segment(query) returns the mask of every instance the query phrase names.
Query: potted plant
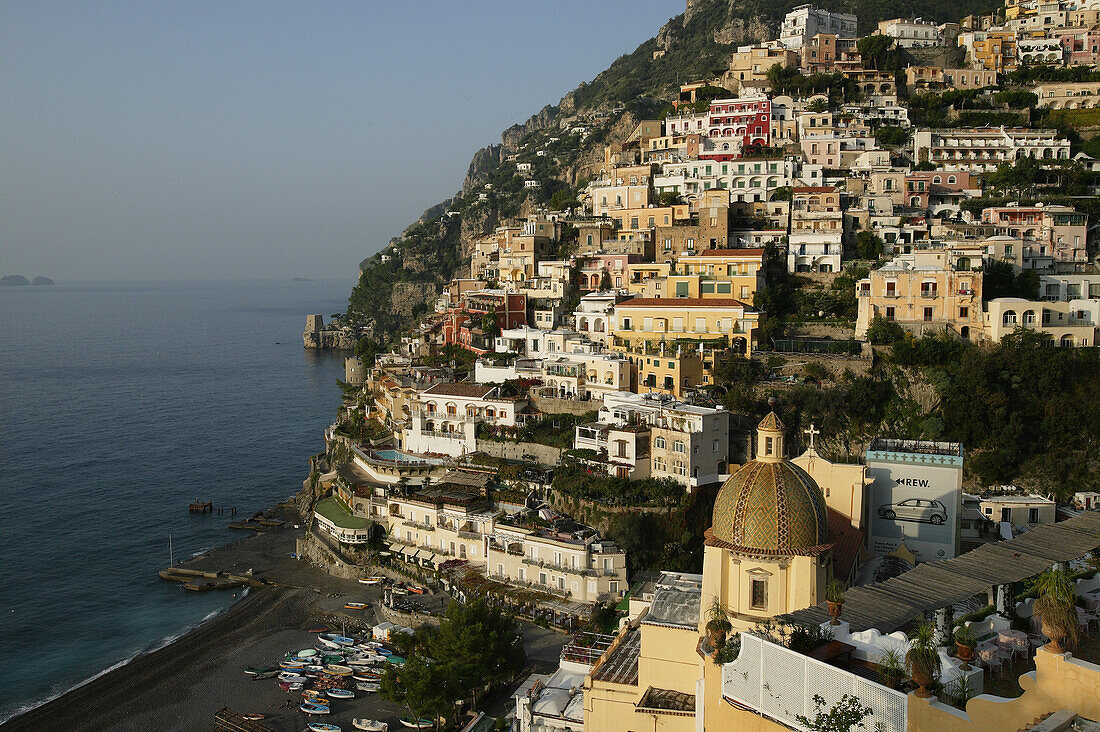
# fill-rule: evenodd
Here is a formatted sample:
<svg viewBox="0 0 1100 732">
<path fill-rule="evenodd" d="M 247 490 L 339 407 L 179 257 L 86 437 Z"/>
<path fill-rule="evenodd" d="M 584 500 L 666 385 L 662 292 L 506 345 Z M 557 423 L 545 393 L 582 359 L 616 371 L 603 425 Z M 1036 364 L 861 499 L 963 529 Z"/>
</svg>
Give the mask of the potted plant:
<svg viewBox="0 0 1100 732">
<path fill-rule="evenodd" d="M 729 609 L 714 595 L 706 613 L 708 620 L 706 627 L 707 635 L 710 646 L 717 650 L 725 644 L 727 634 L 733 628 L 729 620 Z"/>
<path fill-rule="evenodd" d="M 879 656 L 877 663 L 879 667 L 879 672 L 883 678 L 886 686 L 892 689 L 898 689 L 905 674 L 905 662 L 901 653 L 896 649 L 888 649 Z"/>
<path fill-rule="evenodd" d="M 826 598 L 831 619 L 830 625 L 836 626 L 840 624 L 838 619 L 845 599 L 845 585 L 839 580 L 835 578 L 829 581 L 826 586 Z"/>
<path fill-rule="evenodd" d="M 1073 584 L 1065 572 L 1058 570 L 1046 570 L 1033 581 L 1031 589 L 1038 593 L 1033 612 L 1041 618 L 1043 634 L 1051 639 L 1044 649 L 1053 653 L 1062 653 L 1077 642 L 1078 618 L 1075 602 L 1076 596 Z"/>
<path fill-rule="evenodd" d="M 923 621 L 918 628 L 910 636 L 910 646 L 905 656 L 905 665 L 913 680 L 920 687 L 913 693 L 920 698 L 928 698 L 932 695 L 928 687 L 938 678 L 941 670 L 941 662 L 938 649 L 935 642 L 935 634 L 934 627 Z"/>
<path fill-rule="evenodd" d="M 977 639 L 973 631 L 966 625 L 960 625 L 955 629 L 954 638 L 957 650 L 957 657 L 964 662 L 961 667 L 965 672 L 971 669 L 969 662 L 973 660 Z"/>
</svg>

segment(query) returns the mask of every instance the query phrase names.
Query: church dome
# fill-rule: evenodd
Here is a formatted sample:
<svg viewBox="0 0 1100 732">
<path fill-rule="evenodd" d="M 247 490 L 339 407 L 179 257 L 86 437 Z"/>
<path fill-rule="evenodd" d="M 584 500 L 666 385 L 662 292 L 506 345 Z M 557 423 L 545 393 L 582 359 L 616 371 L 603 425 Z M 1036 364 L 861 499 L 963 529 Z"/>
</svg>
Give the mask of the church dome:
<svg viewBox="0 0 1100 732">
<path fill-rule="evenodd" d="M 720 489 L 713 509 L 713 523 L 709 536 L 735 549 L 750 553 L 795 555 L 828 542 L 828 524 L 825 500 L 821 489 L 807 472 L 783 457 L 783 426 L 773 411 L 759 424 L 757 457 L 737 470 Z"/>
</svg>

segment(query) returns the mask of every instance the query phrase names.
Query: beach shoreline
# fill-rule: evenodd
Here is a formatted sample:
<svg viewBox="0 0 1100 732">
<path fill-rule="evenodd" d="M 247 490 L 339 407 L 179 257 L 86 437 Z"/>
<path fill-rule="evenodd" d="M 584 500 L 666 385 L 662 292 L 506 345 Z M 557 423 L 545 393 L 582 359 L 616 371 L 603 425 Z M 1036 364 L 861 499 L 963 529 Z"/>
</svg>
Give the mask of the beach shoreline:
<svg viewBox="0 0 1100 732">
<path fill-rule="evenodd" d="M 220 654 L 216 653 L 217 646 L 225 648 L 253 633 L 259 633 L 278 621 L 285 621 L 288 611 L 303 591 L 269 587 L 253 589 L 231 606 L 163 647 L 143 654 L 5 722 L 0 727 L 5 732 L 59 728 L 74 730 L 108 729 L 120 725 L 127 727 L 126 721 L 156 705 L 150 705 L 156 687 L 180 680 L 175 677 L 187 667 L 199 668 L 207 665 Z M 181 719 L 182 729 L 190 725 Z M 206 725 L 213 717 L 206 717 Z"/>
</svg>

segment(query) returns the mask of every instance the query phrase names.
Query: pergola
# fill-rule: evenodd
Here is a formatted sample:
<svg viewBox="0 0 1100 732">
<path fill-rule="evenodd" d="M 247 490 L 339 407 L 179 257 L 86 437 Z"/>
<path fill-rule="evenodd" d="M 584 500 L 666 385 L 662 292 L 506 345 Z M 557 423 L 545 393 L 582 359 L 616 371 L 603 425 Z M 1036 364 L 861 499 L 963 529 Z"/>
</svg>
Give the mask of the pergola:
<svg viewBox="0 0 1100 732">
<path fill-rule="evenodd" d="M 1007 588 L 1012 584 L 1032 577 L 1054 566 L 1080 558 L 1100 545 L 1100 512 L 1088 511 L 1063 522 L 1039 526 L 1013 540 L 986 544 L 951 560 L 926 562 L 903 574 L 885 581 L 846 590 L 842 616 L 853 632 L 876 628 L 885 635 L 930 612 L 941 611 L 994 587 L 998 612 L 1005 613 L 1009 600 Z M 785 620 L 804 626 L 819 625 L 830 620 L 826 603 L 784 615 Z"/>
</svg>

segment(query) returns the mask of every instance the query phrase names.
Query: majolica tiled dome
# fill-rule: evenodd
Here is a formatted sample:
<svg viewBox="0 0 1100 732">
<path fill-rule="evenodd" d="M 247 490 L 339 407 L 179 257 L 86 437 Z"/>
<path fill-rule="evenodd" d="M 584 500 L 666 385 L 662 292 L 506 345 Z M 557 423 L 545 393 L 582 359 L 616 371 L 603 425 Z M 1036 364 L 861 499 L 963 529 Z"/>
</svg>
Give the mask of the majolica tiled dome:
<svg viewBox="0 0 1100 732">
<path fill-rule="evenodd" d="M 828 529 L 826 505 L 823 493 L 812 477 L 801 468 L 782 457 L 782 425 L 772 412 L 759 425 L 760 444 L 774 445 L 780 454 L 766 455 L 761 449 L 756 459 L 748 462 L 729 478 L 719 491 L 714 507 L 711 536 L 737 549 L 752 553 L 797 555 L 805 550 L 827 543 Z"/>
</svg>

